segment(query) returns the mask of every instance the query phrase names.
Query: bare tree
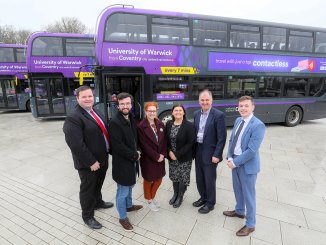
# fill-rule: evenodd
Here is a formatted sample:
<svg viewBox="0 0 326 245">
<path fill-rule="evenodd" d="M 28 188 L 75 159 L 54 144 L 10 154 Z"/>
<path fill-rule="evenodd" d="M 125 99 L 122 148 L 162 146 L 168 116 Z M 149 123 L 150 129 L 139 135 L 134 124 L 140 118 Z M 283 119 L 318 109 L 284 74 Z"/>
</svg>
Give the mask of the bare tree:
<svg viewBox="0 0 326 245">
<path fill-rule="evenodd" d="M 0 26 L 0 43 L 17 44 L 25 44 L 25 42 L 28 37 L 31 33 L 31 31 L 27 30 L 20 30 L 16 31 L 14 27 L 9 25 L 3 25 L 5 26 Z"/>
<path fill-rule="evenodd" d="M 16 33 L 14 28 L 15 27 L 6 25 L 1 27 L 0 28 L 0 42 L 4 43 L 8 43 L 15 44 L 16 42 L 15 37 L 16 39 Z"/>
<path fill-rule="evenodd" d="M 46 31 L 52 32 L 67 33 L 86 33 L 87 29 L 86 25 L 84 25 L 81 21 L 74 17 L 62 17 L 60 21 L 56 21 L 54 24 L 50 24 L 45 27 Z"/>
</svg>

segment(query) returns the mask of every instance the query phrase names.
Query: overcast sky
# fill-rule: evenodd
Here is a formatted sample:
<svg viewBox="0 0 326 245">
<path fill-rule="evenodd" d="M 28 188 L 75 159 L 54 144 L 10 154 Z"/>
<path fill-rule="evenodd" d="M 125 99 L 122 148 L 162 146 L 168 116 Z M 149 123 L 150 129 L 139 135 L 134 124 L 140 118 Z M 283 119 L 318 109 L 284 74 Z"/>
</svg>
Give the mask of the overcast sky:
<svg viewBox="0 0 326 245">
<path fill-rule="evenodd" d="M 136 8 L 141 8 L 192 13 L 257 20 L 290 24 L 320 27 L 326 28 L 326 0 L 310 0 L 306 1 L 292 0 L 197 0 L 126 0 L 119 3 L 132 4 Z M 101 11 L 108 6 L 119 2 L 100 0 L 4 0 L 0 0 L 0 26 L 7 25 L 11 25 L 18 29 L 27 29 L 33 31 L 37 31 L 42 30 L 44 26 L 55 22 L 63 17 L 76 17 L 82 22 L 91 30 L 95 30 L 96 20 Z"/>
</svg>

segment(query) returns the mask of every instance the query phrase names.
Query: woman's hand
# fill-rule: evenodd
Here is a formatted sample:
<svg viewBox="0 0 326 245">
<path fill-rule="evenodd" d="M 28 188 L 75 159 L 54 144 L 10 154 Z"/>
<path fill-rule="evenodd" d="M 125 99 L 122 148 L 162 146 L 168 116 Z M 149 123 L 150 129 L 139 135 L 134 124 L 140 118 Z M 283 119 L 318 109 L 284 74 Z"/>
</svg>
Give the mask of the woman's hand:
<svg viewBox="0 0 326 245">
<path fill-rule="evenodd" d="M 176 156 L 175 155 L 172 151 L 169 151 L 169 155 L 171 159 L 175 161 L 176 160 L 177 160 Z"/>
</svg>

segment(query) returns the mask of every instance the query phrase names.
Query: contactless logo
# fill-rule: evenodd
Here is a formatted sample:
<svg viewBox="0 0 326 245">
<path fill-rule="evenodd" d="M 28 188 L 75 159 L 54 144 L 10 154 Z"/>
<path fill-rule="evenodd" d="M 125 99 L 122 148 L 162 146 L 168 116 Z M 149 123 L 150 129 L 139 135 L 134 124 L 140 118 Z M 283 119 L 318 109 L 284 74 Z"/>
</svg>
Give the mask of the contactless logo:
<svg viewBox="0 0 326 245">
<path fill-rule="evenodd" d="M 313 60 L 309 60 L 308 63 L 308 71 L 313 71 L 316 66 L 316 62 Z"/>
</svg>

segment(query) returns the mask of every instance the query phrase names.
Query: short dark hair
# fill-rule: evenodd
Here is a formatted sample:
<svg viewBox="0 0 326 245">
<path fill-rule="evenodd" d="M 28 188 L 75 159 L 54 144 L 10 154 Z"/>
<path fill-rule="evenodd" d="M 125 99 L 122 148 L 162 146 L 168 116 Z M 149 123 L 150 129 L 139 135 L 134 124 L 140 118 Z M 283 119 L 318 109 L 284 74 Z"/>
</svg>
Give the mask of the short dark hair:
<svg viewBox="0 0 326 245">
<path fill-rule="evenodd" d="M 183 105 L 181 104 L 175 104 L 174 106 L 173 104 L 172 111 L 173 114 L 173 110 L 177 107 L 181 107 L 182 108 L 184 112 L 183 118 L 185 121 L 186 117 L 186 111 Z M 170 116 L 172 116 L 172 120 L 175 121 L 175 119 L 173 115 Z"/>
<path fill-rule="evenodd" d="M 92 89 L 88 86 L 86 85 L 84 85 L 79 87 L 75 90 L 75 92 L 77 97 L 79 97 L 79 93 L 83 91 L 90 90 Z"/>
<path fill-rule="evenodd" d="M 126 98 L 130 98 L 131 99 L 131 103 L 133 103 L 133 96 L 131 94 L 124 92 L 120 93 L 117 95 L 117 101 L 120 102 L 118 101 L 122 100 Z"/>
<path fill-rule="evenodd" d="M 253 97 L 249 96 L 243 96 L 239 98 L 239 102 L 245 101 L 246 100 L 250 100 L 254 106 L 254 101 Z"/>
</svg>

